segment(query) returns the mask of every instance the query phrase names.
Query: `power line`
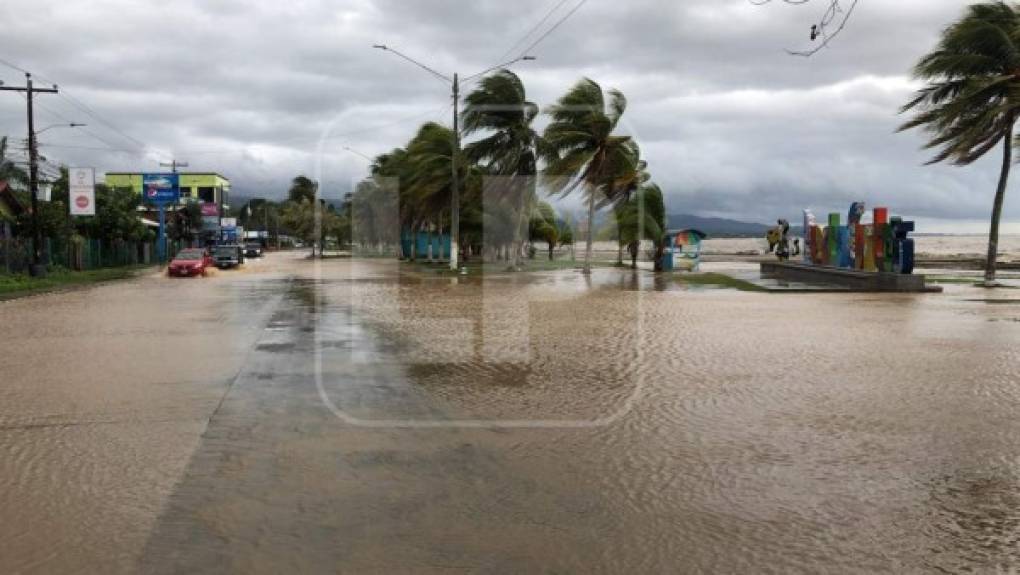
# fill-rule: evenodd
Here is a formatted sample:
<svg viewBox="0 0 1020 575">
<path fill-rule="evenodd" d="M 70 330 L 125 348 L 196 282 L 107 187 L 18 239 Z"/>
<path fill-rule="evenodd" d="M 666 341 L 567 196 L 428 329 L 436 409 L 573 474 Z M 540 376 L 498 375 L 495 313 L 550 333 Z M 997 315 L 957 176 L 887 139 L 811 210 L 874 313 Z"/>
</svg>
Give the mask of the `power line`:
<svg viewBox="0 0 1020 575">
<path fill-rule="evenodd" d="M 79 131 L 112 148 L 117 148 L 117 144 L 113 143 L 106 139 L 83 127 L 77 127 Z M 60 120 L 69 123 L 73 123 L 68 118 L 44 105 L 36 103 L 43 111 Z M 145 149 L 134 150 L 134 153 L 140 156 L 144 156 Z"/>
<path fill-rule="evenodd" d="M 77 107 L 91 117 L 122 137 L 143 149 L 147 147 L 145 143 L 131 136 L 110 123 L 91 108 L 76 98 L 64 92 L 60 96 Z"/>
<path fill-rule="evenodd" d="M 582 7 L 589 0 L 581 0 L 573 8 L 557 21 L 544 33 L 524 50 L 520 52 L 520 56 L 522 57 L 530 52 L 539 44 Z"/>
<path fill-rule="evenodd" d="M 57 95 L 73 106 L 77 108 L 110 130 L 129 141 L 143 150 L 148 147 L 145 143 L 131 136 L 122 130 L 118 128 L 92 108 L 80 100 L 69 94 L 68 95 L 66 88 Z M 0 58 L 0 64 L 25 73 L 29 73 L 25 69 L 5 59 Z M 35 77 L 46 82 L 57 85 L 56 81 L 41 74 L 35 74 Z"/>
<path fill-rule="evenodd" d="M 0 58 L 0 64 L 1 64 L 22 73 L 29 73 L 28 71 L 4 59 Z"/>
<path fill-rule="evenodd" d="M 529 38 L 558 10 L 570 0 L 561 0 L 556 4 L 523 36 L 501 55 L 497 60 L 501 61 L 505 60 L 514 50 L 516 48 L 521 45 Z"/>
<path fill-rule="evenodd" d="M 40 143 L 37 146 L 47 148 L 74 149 L 102 151 L 122 152 L 134 154 L 139 154 L 138 150 L 134 149 L 113 148 L 106 146 L 102 147 L 98 146 L 70 145 L 62 144 Z"/>
</svg>

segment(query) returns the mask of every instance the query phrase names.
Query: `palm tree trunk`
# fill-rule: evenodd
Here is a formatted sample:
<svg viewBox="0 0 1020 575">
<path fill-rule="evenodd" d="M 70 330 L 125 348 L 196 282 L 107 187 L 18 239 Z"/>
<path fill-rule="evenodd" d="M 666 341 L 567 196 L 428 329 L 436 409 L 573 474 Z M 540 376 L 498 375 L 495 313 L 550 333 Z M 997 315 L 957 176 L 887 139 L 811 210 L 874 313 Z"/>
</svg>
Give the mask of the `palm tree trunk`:
<svg viewBox="0 0 1020 575">
<path fill-rule="evenodd" d="M 999 226 L 1004 198 L 1011 166 L 1012 137 L 1015 120 L 1012 116 L 1008 123 L 1008 128 L 1003 137 L 1003 158 L 1000 176 L 994 201 L 990 226 L 988 250 L 985 271 L 984 284 L 987 288 L 995 285 L 998 246 Z"/>
<path fill-rule="evenodd" d="M 653 265 L 654 272 L 659 272 L 663 271 L 662 258 L 663 260 L 665 246 L 663 241 L 657 240 L 655 246 L 655 261 Z"/>
<path fill-rule="evenodd" d="M 521 198 L 518 204 L 518 214 L 516 226 L 514 230 L 513 247 L 514 251 L 513 262 L 513 267 L 515 271 L 519 271 L 522 267 L 523 263 L 521 257 L 523 249 L 522 231 L 523 219 L 530 190 L 526 189 L 521 195 Z"/>
<path fill-rule="evenodd" d="M 589 184 L 588 226 L 588 231 L 586 241 L 586 247 L 583 273 L 587 274 L 591 274 L 591 264 L 593 243 L 594 227 L 595 201 L 595 186 Z"/>
</svg>

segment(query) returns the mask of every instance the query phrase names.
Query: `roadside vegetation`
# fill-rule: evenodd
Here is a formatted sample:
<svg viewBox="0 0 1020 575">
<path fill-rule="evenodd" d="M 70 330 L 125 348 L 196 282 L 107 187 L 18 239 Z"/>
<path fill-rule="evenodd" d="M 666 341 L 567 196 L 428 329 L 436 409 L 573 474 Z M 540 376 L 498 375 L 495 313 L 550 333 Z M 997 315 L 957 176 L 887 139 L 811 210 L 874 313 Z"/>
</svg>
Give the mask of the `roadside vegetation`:
<svg viewBox="0 0 1020 575">
<path fill-rule="evenodd" d="M 136 276 L 140 271 L 152 269 L 152 266 L 125 266 L 127 267 L 105 268 L 83 271 L 72 271 L 62 268 L 52 270 L 44 277 L 31 277 L 26 274 L 0 274 L 0 300 L 8 299 L 69 288 L 131 278 Z"/>
<path fill-rule="evenodd" d="M 683 274 L 675 276 L 676 282 L 691 286 L 699 286 L 725 288 L 751 292 L 766 292 L 766 289 L 747 281 L 738 279 L 725 274 L 712 272 Z"/>
<path fill-rule="evenodd" d="M 509 70 L 499 70 L 483 78 L 463 102 L 463 136 L 470 139 L 457 154 L 454 133 L 449 127 L 433 122 L 423 124 L 407 144 L 373 158 L 369 177 L 359 183 L 341 212 L 350 216 L 351 241 L 371 253 L 398 253 L 401 234 L 425 234 L 430 238 L 450 233 L 454 169 L 460 184 L 460 249 L 466 262 L 500 263 L 507 270 L 546 268 L 557 248 L 572 246 L 579 234 L 585 239 L 580 268 L 591 271 L 593 234 L 588 232 L 589 222 L 598 221 L 597 214 L 607 209 L 622 245 L 629 247 L 635 264 L 641 240 L 650 240 L 661 254 L 665 229 L 665 210 L 660 189 L 653 183 L 637 143 L 618 128 L 628 103 L 622 92 L 604 89 L 592 79 L 583 78 L 544 111 L 550 121 L 540 135 L 532 125 L 543 111 L 528 99 L 521 78 Z M 577 196 L 586 208 L 581 227 L 572 214 L 556 212 L 550 203 L 540 200 L 541 194 L 557 198 Z M 416 252 L 414 241 L 408 259 L 415 261 L 430 256 Z"/>
</svg>

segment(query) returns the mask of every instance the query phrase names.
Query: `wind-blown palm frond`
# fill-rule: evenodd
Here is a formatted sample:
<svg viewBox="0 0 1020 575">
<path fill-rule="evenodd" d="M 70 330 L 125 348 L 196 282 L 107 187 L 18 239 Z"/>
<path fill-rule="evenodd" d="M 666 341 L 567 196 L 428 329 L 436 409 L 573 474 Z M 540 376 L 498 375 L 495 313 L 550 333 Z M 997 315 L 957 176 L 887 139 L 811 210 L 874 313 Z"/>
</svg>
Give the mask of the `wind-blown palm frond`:
<svg viewBox="0 0 1020 575">
<path fill-rule="evenodd" d="M 586 246 L 585 271 L 590 273 L 591 263 L 592 225 L 595 210 L 618 201 L 631 192 L 645 170 L 640 158 L 640 149 L 629 136 L 613 134 L 626 108 L 626 100 L 622 93 L 615 90 L 608 91 L 609 99 L 608 106 L 601 86 L 591 79 L 583 78 L 545 112 L 551 116 L 551 121 L 544 132 L 542 154 L 545 165 L 543 180 L 548 189 L 554 194 L 567 195 L 579 189 L 583 191 L 589 206 L 589 231 Z"/>
<path fill-rule="evenodd" d="M 526 215 L 535 198 L 536 173 L 540 138 L 531 125 L 538 113 L 538 106 L 527 100 L 524 85 L 516 74 L 507 70 L 500 70 L 483 78 L 476 89 L 465 98 L 465 108 L 461 116 L 466 135 L 484 133 L 489 134 L 465 146 L 465 155 L 470 161 L 480 163 L 490 177 L 484 187 L 483 216 L 488 238 L 501 243 L 512 242 L 514 254 L 514 268 L 519 268 L 523 233 L 527 225 Z M 497 228 L 509 233 L 494 233 Z"/>
</svg>

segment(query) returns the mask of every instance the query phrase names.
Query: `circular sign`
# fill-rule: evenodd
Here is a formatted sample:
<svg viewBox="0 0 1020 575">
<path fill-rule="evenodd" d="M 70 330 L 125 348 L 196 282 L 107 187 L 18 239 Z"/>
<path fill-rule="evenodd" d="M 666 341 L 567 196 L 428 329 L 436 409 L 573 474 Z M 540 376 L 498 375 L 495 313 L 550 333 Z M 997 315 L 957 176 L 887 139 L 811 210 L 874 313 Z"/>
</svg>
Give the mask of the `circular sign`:
<svg viewBox="0 0 1020 575">
<path fill-rule="evenodd" d="M 75 203 L 78 208 L 83 209 L 87 208 L 90 202 L 88 197 L 84 195 L 80 195 L 75 198 Z"/>
</svg>

